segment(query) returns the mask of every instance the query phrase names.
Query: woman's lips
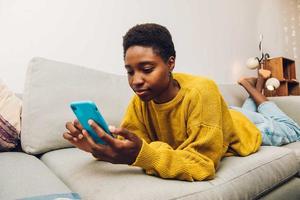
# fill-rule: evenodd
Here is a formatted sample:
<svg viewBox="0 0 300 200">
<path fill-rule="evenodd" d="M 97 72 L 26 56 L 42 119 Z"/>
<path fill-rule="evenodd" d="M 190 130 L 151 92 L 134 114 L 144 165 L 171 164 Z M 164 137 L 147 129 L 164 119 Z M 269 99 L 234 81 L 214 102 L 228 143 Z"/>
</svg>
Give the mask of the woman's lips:
<svg viewBox="0 0 300 200">
<path fill-rule="evenodd" d="M 149 94 L 149 90 L 139 90 L 134 92 L 139 96 L 145 96 L 148 92 Z"/>
</svg>

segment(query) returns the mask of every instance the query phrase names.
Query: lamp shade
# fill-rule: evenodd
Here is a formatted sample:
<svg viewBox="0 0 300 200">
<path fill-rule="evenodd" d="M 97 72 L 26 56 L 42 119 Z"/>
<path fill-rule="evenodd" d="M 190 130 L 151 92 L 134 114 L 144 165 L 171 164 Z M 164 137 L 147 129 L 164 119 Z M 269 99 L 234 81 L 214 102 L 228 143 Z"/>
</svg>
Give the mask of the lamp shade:
<svg viewBox="0 0 300 200">
<path fill-rule="evenodd" d="M 250 69 L 255 69 L 259 67 L 259 62 L 257 58 L 255 57 L 250 57 L 246 62 L 246 66 Z"/>
<path fill-rule="evenodd" d="M 266 81 L 265 85 L 268 90 L 272 91 L 276 89 L 280 86 L 280 81 L 278 79 L 274 78 L 270 78 Z"/>
</svg>

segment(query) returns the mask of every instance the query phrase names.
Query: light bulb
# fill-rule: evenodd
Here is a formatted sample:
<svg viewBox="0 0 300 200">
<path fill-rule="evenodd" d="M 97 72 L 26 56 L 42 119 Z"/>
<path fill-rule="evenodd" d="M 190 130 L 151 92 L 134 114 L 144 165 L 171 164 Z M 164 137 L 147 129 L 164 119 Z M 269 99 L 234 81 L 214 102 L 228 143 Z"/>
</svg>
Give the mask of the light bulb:
<svg viewBox="0 0 300 200">
<path fill-rule="evenodd" d="M 255 69 L 259 67 L 259 63 L 258 59 L 254 57 L 250 57 L 246 62 L 246 66 L 250 69 Z"/>
<path fill-rule="evenodd" d="M 267 89 L 271 91 L 275 90 L 275 89 L 279 88 L 280 84 L 280 81 L 278 79 L 274 78 L 269 78 L 266 82 L 265 84 Z"/>
<path fill-rule="evenodd" d="M 266 88 L 271 91 L 273 91 L 275 89 L 274 86 L 270 85 L 267 85 Z"/>
</svg>

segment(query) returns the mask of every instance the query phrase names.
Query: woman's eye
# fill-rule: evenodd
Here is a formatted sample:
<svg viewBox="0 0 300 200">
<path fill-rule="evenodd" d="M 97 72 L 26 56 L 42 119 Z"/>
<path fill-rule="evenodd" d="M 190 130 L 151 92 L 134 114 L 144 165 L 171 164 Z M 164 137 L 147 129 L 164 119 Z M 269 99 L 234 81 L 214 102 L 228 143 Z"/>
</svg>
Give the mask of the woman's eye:
<svg viewBox="0 0 300 200">
<path fill-rule="evenodd" d="M 129 75 L 133 75 L 134 72 L 132 71 L 127 71 L 128 76 Z"/>
<path fill-rule="evenodd" d="M 153 71 L 153 67 L 148 67 L 150 68 L 145 68 L 142 70 L 146 73 L 151 73 Z"/>
</svg>

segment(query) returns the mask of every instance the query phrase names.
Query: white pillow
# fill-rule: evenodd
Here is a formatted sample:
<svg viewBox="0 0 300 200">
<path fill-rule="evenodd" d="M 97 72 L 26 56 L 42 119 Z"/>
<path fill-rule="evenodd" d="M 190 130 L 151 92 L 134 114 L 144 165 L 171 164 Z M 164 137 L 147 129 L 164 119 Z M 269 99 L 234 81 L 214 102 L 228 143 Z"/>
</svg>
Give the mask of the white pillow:
<svg viewBox="0 0 300 200">
<path fill-rule="evenodd" d="M 19 142 L 20 134 L 21 118 L 20 120 L 22 105 L 22 101 L 4 84 L 2 80 L 0 80 L 0 151 L 8 151 L 13 149 L 17 146 Z"/>
<path fill-rule="evenodd" d="M 107 123 L 118 126 L 121 121 L 132 93 L 128 85 L 126 76 L 115 75 L 75 65 L 53 61 L 41 58 L 33 58 L 29 64 L 25 84 L 23 98 L 22 127 L 21 142 L 23 150 L 30 154 L 40 154 L 52 150 L 72 146 L 69 142 L 62 138 L 62 134 L 66 131 L 65 124 L 67 121 L 71 121 L 75 118 L 69 106 L 70 102 L 82 100 L 92 100 L 97 104 Z"/>
</svg>

